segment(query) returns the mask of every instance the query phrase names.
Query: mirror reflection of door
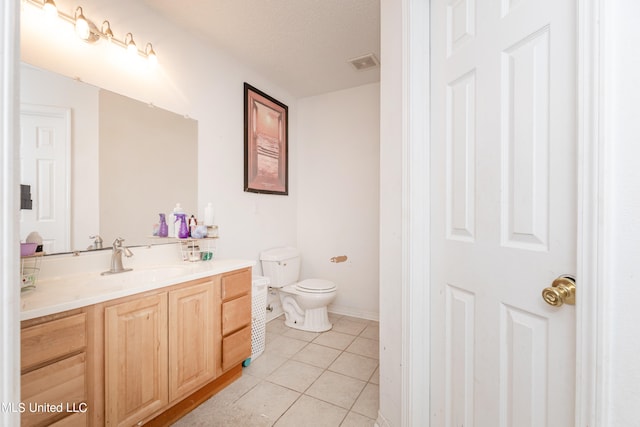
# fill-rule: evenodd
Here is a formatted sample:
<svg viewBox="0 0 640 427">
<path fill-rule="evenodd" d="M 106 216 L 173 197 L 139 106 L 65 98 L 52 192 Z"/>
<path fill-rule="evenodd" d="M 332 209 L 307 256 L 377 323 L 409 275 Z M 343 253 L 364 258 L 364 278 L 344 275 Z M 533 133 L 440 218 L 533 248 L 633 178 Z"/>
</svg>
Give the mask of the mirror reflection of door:
<svg viewBox="0 0 640 427">
<path fill-rule="evenodd" d="M 21 109 L 20 122 L 20 155 L 21 169 L 20 184 L 31 185 L 32 210 L 22 209 L 20 219 L 21 241 L 25 241 L 28 234 L 36 230 L 43 238 L 43 249 L 44 253 L 65 252 L 70 250 L 70 237 L 69 233 L 70 221 L 70 177 L 68 176 L 70 151 L 70 110 L 66 108 L 35 105 L 23 105 Z"/>
</svg>

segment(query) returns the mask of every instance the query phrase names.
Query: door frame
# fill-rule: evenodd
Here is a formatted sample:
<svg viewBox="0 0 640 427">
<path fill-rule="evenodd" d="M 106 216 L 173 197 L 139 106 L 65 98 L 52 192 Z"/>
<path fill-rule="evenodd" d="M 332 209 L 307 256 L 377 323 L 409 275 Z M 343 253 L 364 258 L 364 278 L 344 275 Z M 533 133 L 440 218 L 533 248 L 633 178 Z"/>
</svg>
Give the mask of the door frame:
<svg viewBox="0 0 640 427">
<path fill-rule="evenodd" d="M 603 135 L 604 99 L 604 24 L 605 0 L 576 0 L 577 14 L 577 54 L 576 73 L 578 202 L 577 209 L 577 263 L 578 295 L 576 307 L 576 378 L 575 427 L 604 426 L 606 418 L 605 358 L 607 337 L 604 318 L 605 290 L 603 285 L 606 266 L 604 256 L 604 199 L 602 192 L 605 182 L 605 143 Z M 403 167 L 402 172 L 402 379 L 401 426 L 430 425 L 430 390 L 430 236 L 430 178 L 429 151 L 430 143 L 429 102 L 430 60 L 429 55 L 430 33 L 430 3 L 422 0 L 402 0 L 402 98 L 403 135 L 402 140 Z"/>
<path fill-rule="evenodd" d="M 19 238 L 18 221 L 16 213 L 19 206 L 18 147 L 16 141 L 18 137 L 19 109 L 18 103 L 19 73 L 19 13 L 20 1 L 5 1 L 0 7 L 0 84 L 0 169 L 0 302 L 0 352 L 4 355 L 0 367 L 0 402 L 17 405 L 20 400 L 20 331 L 19 327 L 20 307 L 19 273 L 19 257 L 18 246 Z M 20 421 L 19 409 L 15 406 L 14 410 L 0 411 L 0 425 L 11 426 L 18 426 Z"/>
</svg>

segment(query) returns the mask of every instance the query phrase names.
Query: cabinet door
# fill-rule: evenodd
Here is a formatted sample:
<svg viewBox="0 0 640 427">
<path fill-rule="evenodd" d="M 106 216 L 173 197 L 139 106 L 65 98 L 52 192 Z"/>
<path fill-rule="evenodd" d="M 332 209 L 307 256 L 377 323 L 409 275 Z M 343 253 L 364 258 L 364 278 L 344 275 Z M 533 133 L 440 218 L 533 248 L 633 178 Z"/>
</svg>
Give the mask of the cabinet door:
<svg viewBox="0 0 640 427">
<path fill-rule="evenodd" d="M 105 308 L 105 413 L 107 425 L 115 426 L 136 424 L 141 420 L 165 406 L 168 402 L 167 319 L 167 292 L 136 299 Z"/>
<path fill-rule="evenodd" d="M 173 401 L 188 394 L 207 382 L 214 378 L 216 357 L 214 320 L 218 311 L 219 304 L 215 305 L 213 282 L 209 280 L 205 282 L 175 290 L 169 292 L 169 400 Z"/>
</svg>

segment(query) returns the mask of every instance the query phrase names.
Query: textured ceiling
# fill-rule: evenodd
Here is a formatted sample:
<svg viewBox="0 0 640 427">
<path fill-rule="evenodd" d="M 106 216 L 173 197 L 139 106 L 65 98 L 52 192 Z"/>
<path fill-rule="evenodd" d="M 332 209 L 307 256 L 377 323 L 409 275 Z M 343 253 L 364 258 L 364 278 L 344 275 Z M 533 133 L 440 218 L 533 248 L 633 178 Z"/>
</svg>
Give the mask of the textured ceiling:
<svg viewBox="0 0 640 427">
<path fill-rule="evenodd" d="M 254 68 L 274 82 L 299 98 L 380 81 L 380 68 L 358 71 L 349 63 L 350 59 L 371 53 L 380 59 L 380 0 L 143 0 L 148 6 L 180 25 L 190 28 L 193 33 L 213 46 L 225 51 L 242 62 Z"/>
</svg>

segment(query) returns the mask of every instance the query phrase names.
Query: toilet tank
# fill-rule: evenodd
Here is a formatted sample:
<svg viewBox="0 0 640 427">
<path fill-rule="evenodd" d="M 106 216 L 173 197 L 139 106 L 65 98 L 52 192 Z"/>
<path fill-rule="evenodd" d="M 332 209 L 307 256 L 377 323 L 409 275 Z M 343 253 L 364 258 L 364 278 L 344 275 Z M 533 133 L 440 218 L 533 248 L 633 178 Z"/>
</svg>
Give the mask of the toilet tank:
<svg viewBox="0 0 640 427">
<path fill-rule="evenodd" d="M 300 256 L 299 252 L 296 248 L 288 247 L 270 249 L 260 253 L 260 258 L 263 271 L 263 275 L 270 279 L 270 286 L 277 288 L 292 284 L 298 281 L 300 269 Z"/>
</svg>

